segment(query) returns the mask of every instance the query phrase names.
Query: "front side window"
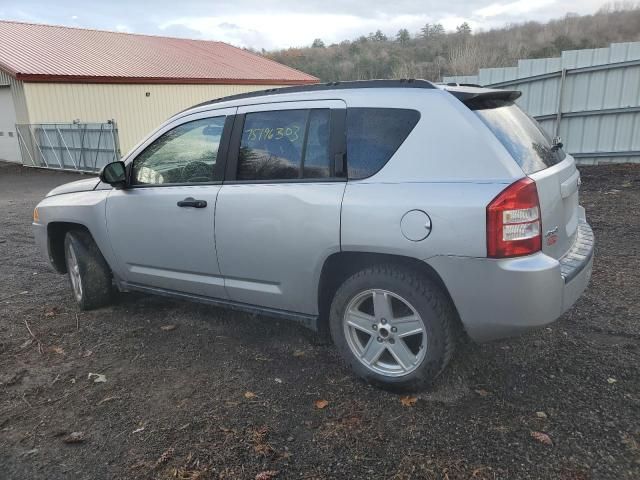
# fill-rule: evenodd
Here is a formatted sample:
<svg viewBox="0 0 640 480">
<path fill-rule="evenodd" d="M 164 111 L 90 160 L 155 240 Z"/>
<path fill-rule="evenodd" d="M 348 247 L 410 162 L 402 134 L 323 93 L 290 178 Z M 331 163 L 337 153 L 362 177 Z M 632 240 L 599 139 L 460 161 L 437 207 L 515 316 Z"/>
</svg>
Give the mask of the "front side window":
<svg viewBox="0 0 640 480">
<path fill-rule="evenodd" d="M 214 172 L 218 150 L 226 118 L 222 116 L 193 121 L 181 125 L 163 134 L 144 150 L 133 162 L 133 184 L 165 184 L 214 182 Z"/>
<path fill-rule="evenodd" d="M 348 174 L 349 179 L 360 179 L 368 177 L 379 171 L 389 160 L 412 131 L 421 116 L 417 110 L 389 108 L 348 108 L 347 113 L 347 152 Z"/>
<path fill-rule="evenodd" d="M 313 109 L 311 110 L 288 110 L 248 113 L 245 117 L 238 162 L 237 180 L 287 180 L 303 178 L 321 178 L 330 176 L 329 109 Z"/>
</svg>

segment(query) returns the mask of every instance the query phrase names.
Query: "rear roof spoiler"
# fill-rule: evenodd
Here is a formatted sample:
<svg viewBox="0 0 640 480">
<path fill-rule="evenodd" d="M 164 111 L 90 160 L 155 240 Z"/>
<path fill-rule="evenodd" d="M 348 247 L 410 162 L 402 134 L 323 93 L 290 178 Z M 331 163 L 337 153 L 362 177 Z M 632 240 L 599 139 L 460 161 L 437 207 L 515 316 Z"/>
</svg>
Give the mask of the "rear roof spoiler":
<svg viewBox="0 0 640 480">
<path fill-rule="evenodd" d="M 450 93 L 468 106 L 481 104 L 482 102 L 492 101 L 513 102 L 521 96 L 523 92 L 516 90 L 507 90 L 478 87 L 469 85 L 449 84 L 438 85 L 438 87 Z"/>
</svg>

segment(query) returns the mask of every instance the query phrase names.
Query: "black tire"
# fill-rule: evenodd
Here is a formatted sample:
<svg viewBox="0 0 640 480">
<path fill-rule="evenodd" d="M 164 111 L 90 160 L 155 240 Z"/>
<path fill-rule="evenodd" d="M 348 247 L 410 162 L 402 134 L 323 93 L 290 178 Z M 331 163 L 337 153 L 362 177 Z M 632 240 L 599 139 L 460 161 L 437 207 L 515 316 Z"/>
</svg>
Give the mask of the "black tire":
<svg viewBox="0 0 640 480">
<path fill-rule="evenodd" d="M 350 366 L 356 374 L 368 382 L 385 389 L 396 391 L 416 390 L 430 385 L 445 368 L 451 359 L 455 346 L 457 317 L 451 302 L 439 287 L 426 276 L 409 268 L 397 265 L 390 264 L 369 267 L 358 272 L 346 280 L 337 291 L 332 303 L 329 324 L 333 341 L 343 358 Z M 347 340 L 343 322 L 345 311 L 352 300 L 362 293 L 371 289 L 386 290 L 407 300 L 420 316 L 426 332 L 426 351 L 422 360 L 414 370 L 404 376 L 390 376 L 381 374 L 364 365 L 352 350 Z"/>
<path fill-rule="evenodd" d="M 109 267 L 90 234 L 81 230 L 73 230 L 66 234 L 64 243 L 66 264 L 69 275 L 73 295 L 81 310 L 90 310 L 109 304 L 112 298 L 112 275 Z M 71 248 L 77 261 L 81 287 L 80 292 L 75 288 L 72 276 L 72 269 Z"/>
</svg>

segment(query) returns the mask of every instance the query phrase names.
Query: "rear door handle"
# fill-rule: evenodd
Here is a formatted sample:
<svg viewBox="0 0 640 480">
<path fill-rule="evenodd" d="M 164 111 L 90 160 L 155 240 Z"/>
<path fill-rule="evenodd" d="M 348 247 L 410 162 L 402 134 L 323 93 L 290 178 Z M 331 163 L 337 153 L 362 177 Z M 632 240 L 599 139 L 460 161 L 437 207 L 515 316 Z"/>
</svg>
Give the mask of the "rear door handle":
<svg viewBox="0 0 640 480">
<path fill-rule="evenodd" d="M 183 200 L 177 202 L 177 207 L 181 207 L 205 208 L 207 206 L 207 202 L 204 200 L 197 200 L 191 197 L 188 197 Z"/>
</svg>

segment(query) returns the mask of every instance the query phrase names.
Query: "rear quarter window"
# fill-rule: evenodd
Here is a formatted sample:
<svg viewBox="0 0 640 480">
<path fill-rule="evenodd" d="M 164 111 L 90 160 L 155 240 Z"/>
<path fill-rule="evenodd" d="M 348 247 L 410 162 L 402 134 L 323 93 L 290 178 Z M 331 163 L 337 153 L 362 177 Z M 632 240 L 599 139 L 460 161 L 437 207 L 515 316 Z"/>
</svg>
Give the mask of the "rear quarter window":
<svg viewBox="0 0 640 480">
<path fill-rule="evenodd" d="M 554 148 L 551 140 L 535 120 L 529 116 L 516 105 L 510 102 L 493 102 L 481 108 L 474 109 L 474 113 L 482 120 L 503 145 L 526 174 L 531 174 L 557 164 L 565 158 L 565 153 L 559 148 Z"/>
<path fill-rule="evenodd" d="M 393 155 L 411 132 L 421 117 L 418 111 L 409 109 L 380 108 L 347 108 L 347 155 L 348 179 L 360 179 L 370 177 L 381 169 Z"/>
</svg>

